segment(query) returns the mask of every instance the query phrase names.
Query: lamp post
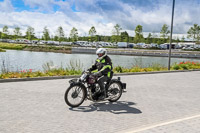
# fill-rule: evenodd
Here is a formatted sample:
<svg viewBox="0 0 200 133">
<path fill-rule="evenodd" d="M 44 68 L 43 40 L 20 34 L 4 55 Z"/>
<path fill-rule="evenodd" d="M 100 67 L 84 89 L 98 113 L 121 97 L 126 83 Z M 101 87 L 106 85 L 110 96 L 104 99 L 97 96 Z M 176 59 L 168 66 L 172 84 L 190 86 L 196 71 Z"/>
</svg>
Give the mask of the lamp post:
<svg viewBox="0 0 200 133">
<path fill-rule="evenodd" d="M 172 14 L 171 25 L 170 40 L 169 51 L 169 57 L 168 66 L 168 70 L 170 70 L 171 58 L 171 47 L 172 43 L 171 45 L 172 41 L 172 36 L 173 28 L 173 24 L 174 12 L 175 0 L 173 0 L 172 10 Z"/>
</svg>

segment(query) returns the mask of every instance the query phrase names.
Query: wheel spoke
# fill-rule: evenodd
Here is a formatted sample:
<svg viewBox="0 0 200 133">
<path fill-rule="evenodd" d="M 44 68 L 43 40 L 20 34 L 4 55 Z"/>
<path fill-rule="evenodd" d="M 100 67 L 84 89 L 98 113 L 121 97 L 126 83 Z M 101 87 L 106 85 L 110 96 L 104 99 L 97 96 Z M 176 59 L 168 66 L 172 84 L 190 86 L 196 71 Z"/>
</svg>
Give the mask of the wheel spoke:
<svg viewBox="0 0 200 133">
<path fill-rule="evenodd" d="M 78 89 L 76 88 L 77 93 L 79 94 L 81 90 L 81 88 L 79 86 Z"/>
<path fill-rule="evenodd" d="M 67 98 L 68 96 L 68 100 L 71 104 L 76 105 L 80 103 L 80 101 L 81 103 L 84 97 L 83 95 L 83 91 L 82 88 L 79 86 L 75 86 L 73 87 L 69 90 L 69 91 L 67 95 L 68 95 Z"/>
<path fill-rule="evenodd" d="M 79 96 L 77 96 L 80 98 L 83 98 Z"/>
<path fill-rule="evenodd" d="M 108 91 L 109 93 L 108 94 L 111 100 L 114 101 L 120 97 L 121 95 L 121 91 L 120 93 L 121 89 L 121 86 L 117 83 L 112 83 L 109 88 Z"/>
</svg>

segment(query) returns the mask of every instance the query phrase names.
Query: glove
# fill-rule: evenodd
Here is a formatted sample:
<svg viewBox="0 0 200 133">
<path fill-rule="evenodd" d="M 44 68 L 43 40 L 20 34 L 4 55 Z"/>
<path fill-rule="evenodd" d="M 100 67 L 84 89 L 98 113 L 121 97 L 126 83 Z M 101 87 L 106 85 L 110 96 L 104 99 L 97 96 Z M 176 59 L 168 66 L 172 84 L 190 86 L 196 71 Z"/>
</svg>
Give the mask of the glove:
<svg viewBox="0 0 200 133">
<path fill-rule="evenodd" d="M 91 73 L 91 70 L 89 69 L 85 72 L 87 73 Z"/>
<path fill-rule="evenodd" d="M 95 77 L 99 77 L 103 75 L 102 74 L 101 72 L 97 72 L 93 74 Z"/>
</svg>

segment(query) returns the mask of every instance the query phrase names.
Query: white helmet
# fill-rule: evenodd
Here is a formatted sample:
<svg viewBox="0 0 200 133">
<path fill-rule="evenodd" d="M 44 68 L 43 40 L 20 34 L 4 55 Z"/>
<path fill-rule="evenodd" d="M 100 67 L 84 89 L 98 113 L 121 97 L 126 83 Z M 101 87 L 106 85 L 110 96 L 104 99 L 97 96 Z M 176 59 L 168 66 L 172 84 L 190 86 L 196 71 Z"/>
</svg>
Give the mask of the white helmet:
<svg viewBox="0 0 200 133">
<path fill-rule="evenodd" d="M 107 50 L 104 48 L 99 48 L 96 52 L 97 56 L 98 54 L 102 54 L 102 56 L 98 58 L 104 58 L 107 54 Z"/>
</svg>

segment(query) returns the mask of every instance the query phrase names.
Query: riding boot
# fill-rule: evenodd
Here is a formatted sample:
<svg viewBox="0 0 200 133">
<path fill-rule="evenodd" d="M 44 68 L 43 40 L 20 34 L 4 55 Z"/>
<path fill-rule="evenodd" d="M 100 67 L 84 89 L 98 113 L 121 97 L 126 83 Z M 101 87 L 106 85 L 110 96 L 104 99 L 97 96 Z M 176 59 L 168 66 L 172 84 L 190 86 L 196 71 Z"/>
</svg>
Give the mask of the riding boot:
<svg viewBox="0 0 200 133">
<path fill-rule="evenodd" d="M 108 79 L 109 78 L 105 76 L 100 78 L 99 77 L 98 83 L 100 87 L 101 91 L 101 96 L 98 98 L 102 100 L 103 99 L 106 97 L 106 93 L 104 81 L 105 83 Z"/>
</svg>

